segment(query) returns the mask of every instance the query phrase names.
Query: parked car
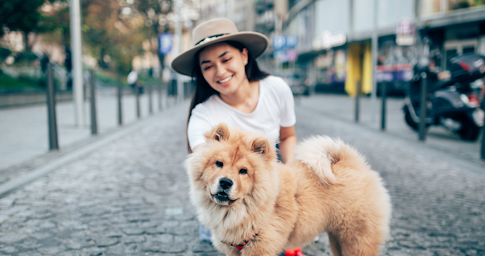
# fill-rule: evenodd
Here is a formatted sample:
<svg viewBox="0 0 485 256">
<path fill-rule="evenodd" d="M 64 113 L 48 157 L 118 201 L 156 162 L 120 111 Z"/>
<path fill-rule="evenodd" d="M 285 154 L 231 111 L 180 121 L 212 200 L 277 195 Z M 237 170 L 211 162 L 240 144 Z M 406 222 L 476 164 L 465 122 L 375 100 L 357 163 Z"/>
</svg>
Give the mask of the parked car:
<svg viewBox="0 0 485 256">
<path fill-rule="evenodd" d="M 309 96 L 310 94 L 311 84 L 309 79 L 306 79 L 306 77 L 300 74 L 294 73 L 285 74 L 285 75 L 281 77 L 287 82 L 291 89 L 293 93 L 293 95 L 302 95 Z"/>
</svg>

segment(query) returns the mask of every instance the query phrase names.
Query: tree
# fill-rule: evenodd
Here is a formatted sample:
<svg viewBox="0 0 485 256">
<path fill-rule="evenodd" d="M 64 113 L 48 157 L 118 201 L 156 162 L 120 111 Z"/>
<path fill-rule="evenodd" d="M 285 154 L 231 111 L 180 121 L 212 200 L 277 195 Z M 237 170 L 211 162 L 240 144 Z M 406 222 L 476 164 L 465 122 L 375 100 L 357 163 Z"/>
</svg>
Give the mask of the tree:
<svg viewBox="0 0 485 256">
<path fill-rule="evenodd" d="M 150 42 L 158 42 L 158 35 L 163 32 L 168 32 L 170 29 L 169 25 L 169 21 L 167 18 L 168 14 L 173 12 L 173 0 L 139 0 L 134 2 L 134 6 L 143 16 L 145 20 L 145 25 L 150 28 Z M 152 51 L 155 51 L 158 57 L 162 71 L 164 68 L 165 56 L 158 51 L 158 45 L 152 45 Z"/>
<path fill-rule="evenodd" d="M 8 31 L 18 31 L 22 33 L 23 37 L 24 48 L 26 52 L 31 52 L 31 47 L 33 42 L 29 42 L 28 37 L 30 33 L 44 33 L 53 30 L 56 26 L 54 20 L 40 11 L 40 7 L 45 3 L 45 0 L 8 0 L 4 1 L 0 1 L 0 38 Z"/>
<path fill-rule="evenodd" d="M 131 69 L 131 62 L 133 57 L 143 52 L 142 43 L 146 36 L 146 31 L 142 18 L 134 16 L 129 19 L 124 19 L 122 13 L 123 6 L 117 1 L 95 0 L 85 0 L 82 5 L 83 17 L 83 25 L 82 27 L 83 39 L 87 49 L 98 61 L 98 66 L 102 68 L 109 68 L 108 63 L 105 62 L 105 56 L 109 56 L 111 60 L 115 62 L 120 71 L 127 72 Z"/>
</svg>

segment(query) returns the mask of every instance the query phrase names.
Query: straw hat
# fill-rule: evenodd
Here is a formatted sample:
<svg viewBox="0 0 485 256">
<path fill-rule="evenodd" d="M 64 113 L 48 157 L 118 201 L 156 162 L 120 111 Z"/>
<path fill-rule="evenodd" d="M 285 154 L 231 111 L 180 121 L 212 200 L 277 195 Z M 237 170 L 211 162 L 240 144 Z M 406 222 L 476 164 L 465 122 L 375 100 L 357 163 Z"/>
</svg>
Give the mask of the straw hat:
<svg viewBox="0 0 485 256">
<path fill-rule="evenodd" d="M 255 58 L 261 55 L 267 48 L 269 44 L 269 41 L 267 37 L 260 33 L 247 31 L 241 32 L 238 31 L 235 25 L 231 20 L 223 18 L 217 18 L 201 23 L 193 30 L 192 37 L 192 47 L 179 55 L 172 61 L 171 66 L 173 70 L 184 75 L 191 76 L 193 71 L 194 59 L 196 53 L 203 48 L 213 44 L 225 41 L 236 41 L 242 43 L 252 55 Z"/>
</svg>

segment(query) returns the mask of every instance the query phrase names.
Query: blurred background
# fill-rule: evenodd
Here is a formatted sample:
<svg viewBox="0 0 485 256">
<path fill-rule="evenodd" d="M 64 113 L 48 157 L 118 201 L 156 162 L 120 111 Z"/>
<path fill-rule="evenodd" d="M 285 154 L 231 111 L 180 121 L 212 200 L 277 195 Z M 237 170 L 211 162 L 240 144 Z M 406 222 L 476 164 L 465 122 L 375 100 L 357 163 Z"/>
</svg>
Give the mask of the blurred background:
<svg viewBox="0 0 485 256">
<path fill-rule="evenodd" d="M 444 114 L 428 106 L 428 111 L 434 115 L 426 127 L 433 125 L 443 126 L 447 135 L 457 135 L 466 141 L 478 141 L 484 113 L 477 107 L 485 94 L 482 78 L 485 74 L 484 60 L 479 57 L 463 62 L 452 58 L 469 54 L 485 55 L 485 1 L 477 0 L 210 0 L 0 0 L 0 109 L 45 104 L 49 63 L 52 68 L 52 79 L 57 102 L 74 104 L 74 111 L 60 110 L 61 144 L 77 140 L 81 137 L 64 135 L 81 131 L 88 132 L 89 117 L 98 112 L 100 131 L 116 126 L 116 96 L 119 85 L 118 124 L 126 123 L 153 112 L 154 104 L 160 110 L 190 97 L 194 87 L 189 78 L 175 73 L 168 67 L 173 58 L 190 47 L 192 30 L 200 23 L 216 17 L 224 17 L 233 20 L 240 31 L 257 31 L 267 36 L 271 42 L 269 49 L 258 59 L 262 69 L 285 79 L 296 96 L 325 95 L 355 96 L 359 85 L 361 94 L 370 98 L 371 123 L 375 123 L 379 112 L 376 100 L 385 84 L 386 94 L 402 100 L 395 101 L 395 115 L 416 133 L 419 127 L 420 73 L 426 68 L 436 73 L 452 70 L 453 62 L 457 73 L 450 76 L 455 80 L 445 90 L 458 92 L 448 97 L 428 97 L 428 101 L 439 101 L 445 98 L 447 106 L 457 101 L 466 108 L 440 109 Z M 23 114 L 11 114 L 13 120 L 3 125 L 12 145 L 19 145 L 22 135 L 13 135 L 14 129 L 21 134 L 33 132 L 21 129 L 38 129 L 24 124 L 36 114 L 27 113 Z M 88 106 L 91 87 L 97 89 L 99 107 Z M 25 148 L 32 149 L 34 140 L 25 139 Z M 7 146 L 4 154 L 12 154 L 11 146 Z M 45 127 L 44 120 L 39 120 L 39 126 Z M 46 133 L 41 131 L 43 145 Z M 408 105 L 403 110 L 399 109 L 401 104 Z M 415 83 L 414 95 L 409 94 Z M 429 80 L 431 88 L 437 83 Z M 469 71 L 468 77 L 459 76 Z M 15 158 L 5 157 L 8 161 Z"/>
<path fill-rule="evenodd" d="M 392 81 L 388 92 L 403 96 L 405 87 L 412 77 L 412 66 L 417 63 L 423 48 L 423 36 L 429 37 L 431 43 L 430 51 L 437 56 L 436 66 L 444 70 L 449 66 L 448 60 L 455 55 L 467 53 L 485 53 L 485 9 L 483 0 L 267 0 L 237 1 L 233 0 L 191 1 L 147 0 L 81 0 L 80 5 L 80 20 L 82 63 L 84 69 L 96 68 L 99 80 L 107 85 L 115 83 L 116 72 L 121 72 L 124 83 L 130 70 L 138 70 L 141 81 L 173 79 L 174 73 L 167 67 L 173 57 L 182 50 L 190 47 L 192 29 L 201 22 L 216 17 L 225 17 L 234 21 L 239 30 L 253 30 L 263 33 L 272 40 L 272 46 L 260 59 L 261 66 L 271 73 L 285 77 L 290 83 L 305 84 L 317 92 L 337 92 L 353 94 L 355 81 L 361 79 L 364 92 L 370 94 L 372 85 L 372 37 L 377 36 L 376 82 Z M 71 20 L 74 15 L 69 8 L 77 1 L 57 0 L 2 0 L 0 4 L 0 91 L 43 88 L 44 84 L 45 62 L 54 63 L 55 78 L 59 90 L 71 90 L 73 85 L 71 74 L 72 66 Z M 299 89 L 309 93 L 305 87 Z"/>
</svg>

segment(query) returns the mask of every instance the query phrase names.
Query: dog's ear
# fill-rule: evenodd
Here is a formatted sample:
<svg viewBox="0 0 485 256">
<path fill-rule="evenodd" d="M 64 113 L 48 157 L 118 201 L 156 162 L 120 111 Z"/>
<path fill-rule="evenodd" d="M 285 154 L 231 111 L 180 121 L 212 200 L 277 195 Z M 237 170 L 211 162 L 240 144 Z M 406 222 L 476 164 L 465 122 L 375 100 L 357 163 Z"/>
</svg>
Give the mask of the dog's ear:
<svg viewBox="0 0 485 256">
<path fill-rule="evenodd" d="M 209 140 L 212 140 L 220 141 L 227 140 L 229 137 L 230 133 L 228 128 L 224 123 L 220 123 L 209 132 L 206 133 L 205 136 L 209 142 Z"/>
<path fill-rule="evenodd" d="M 254 140 L 252 144 L 252 151 L 258 153 L 262 154 L 266 154 L 269 152 L 270 146 L 268 140 L 264 138 L 259 138 L 255 140 Z"/>
</svg>

